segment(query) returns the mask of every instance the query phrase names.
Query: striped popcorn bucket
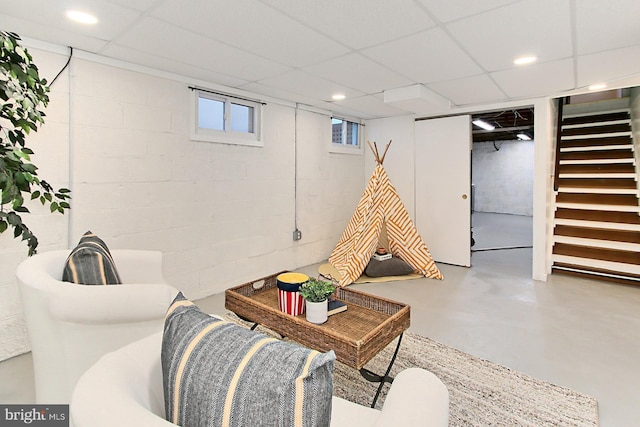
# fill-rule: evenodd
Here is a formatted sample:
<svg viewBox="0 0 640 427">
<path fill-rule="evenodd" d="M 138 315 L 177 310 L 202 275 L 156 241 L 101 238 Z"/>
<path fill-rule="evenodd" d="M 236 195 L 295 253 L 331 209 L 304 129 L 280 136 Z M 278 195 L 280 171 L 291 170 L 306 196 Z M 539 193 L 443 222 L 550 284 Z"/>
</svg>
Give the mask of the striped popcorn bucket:
<svg viewBox="0 0 640 427">
<path fill-rule="evenodd" d="M 299 287 L 309 279 L 307 275 L 300 273 L 284 273 L 277 276 L 278 297 L 279 307 L 281 311 L 294 316 L 297 316 L 304 313 L 305 303 L 301 295 L 298 291 Z"/>
</svg>

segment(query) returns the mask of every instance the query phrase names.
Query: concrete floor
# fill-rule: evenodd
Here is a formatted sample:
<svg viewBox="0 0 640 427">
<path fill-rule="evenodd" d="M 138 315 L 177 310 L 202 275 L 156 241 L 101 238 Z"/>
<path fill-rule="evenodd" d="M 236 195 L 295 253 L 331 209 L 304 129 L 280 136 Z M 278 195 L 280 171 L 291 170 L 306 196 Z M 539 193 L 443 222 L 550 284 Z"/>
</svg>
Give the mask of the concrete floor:
<svg viewBox="0 0 640 427">
<path fill-rule="evenodd" d="M 357 289 L 411 304 L 412 314 L 411 332 L 421 334 L 453 347 L 543 380 L 594 396 L 599 402 L 600 425 L 604 427 L 637 426 L 640 422 L 640 287 L 619 285 L 558 275 L 550 276 L 546 283 L 531 280 L 531 248 L 480 251 L 472 253 L 472 268 L 465 268 L 443 264 L 439 266 L 444 275 L 444 280 L 421 279 L 388 283 L 352 285 Z M 475 212 L 473 218 L 475 249 L 525 245 L 527 241 L 513 236 L 530 236 L 530 218 L 507 215 L 488 215 Z M 33 378 L 28 353 L 0 363 L 0 403 L 29 403 L 33 401 Z M 209 312 L 224 312 L 224 294 L 218 294 L 197 302 L 202 309 Z M 317 275 L 317 264 L 298 269 L 311 275 Z"/>
</svg>

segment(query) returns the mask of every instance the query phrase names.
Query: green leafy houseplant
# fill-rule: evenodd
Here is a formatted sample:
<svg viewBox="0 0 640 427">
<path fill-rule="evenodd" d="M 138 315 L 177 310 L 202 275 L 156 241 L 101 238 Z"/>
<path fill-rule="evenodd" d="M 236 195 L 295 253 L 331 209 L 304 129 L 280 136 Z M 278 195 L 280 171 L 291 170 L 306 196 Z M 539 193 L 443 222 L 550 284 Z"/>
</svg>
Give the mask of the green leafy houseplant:
<svg viewBox="0 0 640 427">
<path fill-rule="evenodd" d="M 311 302 L 322 302 L 328 299 L 328 297 L 334 293 L 337 287 L 333 283 L 313 278 L 310 278 L 308 282 L 305 283 L 300 286 L 299 291 L 304 299 Z"/>
<path fill-rule="evenodd" d="M 38 126 L 44 123 L 45 114 L 43 110 L 49 103 L 47 80 L 40 78 L 37 67 L 32 61 L 31 55 L 19 43 L 20 37 L 13 33 L 0 31 L 0 233 L 5 232 L 10 225 L 13 229 L 14 239 L 20 236 L 27 241 L 29 257 L 34 254 L 38 245 L 37 238 L 22 220 L 21 214 L 30 212 L 24 204 L 26 195 L 32 200 L 37 199 L 44 205 L 48 205 L 51 212 L 63 212 L 71 207 L 68 202 L 70 190 L 63 188 L 56 190 L 37 175 L 37 167 L 31 162 L 30 157 L 34 152 L 26 146 L 26 136 L 32 131 L 37 132 Z"/>
</svg>

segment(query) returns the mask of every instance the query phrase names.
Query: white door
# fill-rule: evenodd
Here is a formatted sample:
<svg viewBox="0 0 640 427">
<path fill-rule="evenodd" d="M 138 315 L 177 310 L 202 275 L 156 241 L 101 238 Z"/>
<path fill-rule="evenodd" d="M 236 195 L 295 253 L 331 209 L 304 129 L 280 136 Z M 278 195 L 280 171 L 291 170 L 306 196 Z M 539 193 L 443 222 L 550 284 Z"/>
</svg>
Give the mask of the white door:
<svg viewBox="0 0 640 427">
<path fill-rule="evenodd" d="M 470 267 L 471 253 L 470 241 L 471 221 L 471 195 L 470 191 L 471 171 L 471 154 L 472 144 L 470 115 L 415 121 L 415 184 L 416 225 L 435 261 L 444 263 Z"/>
</svg>

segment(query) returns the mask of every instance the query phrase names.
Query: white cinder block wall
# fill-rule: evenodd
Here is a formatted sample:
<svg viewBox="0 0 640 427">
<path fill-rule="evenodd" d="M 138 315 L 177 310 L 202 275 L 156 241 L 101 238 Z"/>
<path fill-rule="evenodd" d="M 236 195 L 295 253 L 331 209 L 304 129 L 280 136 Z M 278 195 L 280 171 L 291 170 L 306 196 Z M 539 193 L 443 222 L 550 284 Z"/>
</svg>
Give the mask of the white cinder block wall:
<svg viewBox="0 0 640 427">
<path fill-rule="evenodd" d="M 364 156 L 360 154 L 338 154 L 329 152 L 332 128 L 327 125 L 327 116 L 299 109 L 297 129 L 297 154 L 298 160 L 297 177 L 297 219 L 298 227 L 302 232 L 303 239 L 296 245 L 295 264 L 299 266 L 311 264 L 327 258 L 350 219 L 364 189 Z"/>
<path fill-rule="evenodd" d="M 38 173 L 40 178 L 48 182 L 55 188 L 68 187 L 69 170 L 68 166 L 69 116 L 69 80 L 67 74 L 62 74 L 51 87 L 49 106 L 46 110 L 45 125 L 36 133 L 32 133 L 28 136 L 27 143 L 35 152 L 31 159 L 39 168 Z M 26 257 L 27 247 L 25 243 L 13 238 L 13 229 L 8 229 L 0 238 L 0 361 L 30 350 L 28 337 L 22 313 L 22 307 L 15 277 L 15 271 L 19 263 Z M 23 221 L 32 230 L 39 240 L 38 250 L 43 251 L 67 248 L 67 228 L 69 215 L 52 214 L 38 203 L 27 204 L 32 213 L 28 215 L 23 215 Z M 30 50 L 39 69 L 40 75 L 50 82 L 66 62 L 66 58 L 56 54 Z"/>
<path fill-rule="evenodd" d="M 415 118 L 412 114 L 403 116 L 378 119 L 368 121 L 366 127 L 367 141 L 376 142 L 381 157 L 388 142 L 392 141 L 384 161 L 384 167 L 390 179 L 411 217 L 415 221 L 415 149 L 414 136 Z M 373 173 L 376 164 L 374 156 L 366 145 L 365 172 L 367 181 Z"/>
<path fill-rule="evenodd" d="M 362 155 L 330 154 L 331 125 L 329 115 L 301 110 L 297 110 L 286 103 L 268 102 L 263 111 L 263 148 L 191 141 L 188 137 L 190 92 L 184 79 L 162 77 L 76 57 L 53 88 L 45 126 L 28 141 L 37 150 L 35 160 L 43 177 L 55 186 L 70 186 L 73 192 L 72 209 L 66 216 L 47 214 L 41 209 L 24 219 L 40 239 L 39 251 L 72 247 L 86 230 L 91 230 L 101 236 L 111 248 L 153 249 L 164 252 L 164 276 L 170 284 L 182 290 L 188 298 L 195 299 L 221 292 L 228 287 L 285 269 L 291 269 L 326 259 L 346 225 L 363 189 L 364 162 Z M 26 247 L 6 232 L 0 238 L 0 361 L 29 349 L 15 278 L 15 268 L 26 255 Z M 30 49 L 43 75 L 49 79 L 65 64 L 64 55 Z M 303 239 L 295 243 L 292 239 L 296 218 Z"/>
<path fill-rule="evenodd" d="M 474 201 L 473 200 L 475 211 L 529 216 L 533 216 L 534 149 L 534 141 L 497 141 L 495 147 L 493 142 L 479 142 L 473 144 L 472 157 L 472 182 L 475 188 Z"/>
</svg>

